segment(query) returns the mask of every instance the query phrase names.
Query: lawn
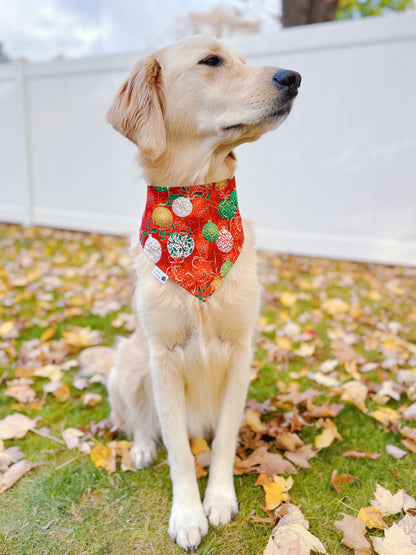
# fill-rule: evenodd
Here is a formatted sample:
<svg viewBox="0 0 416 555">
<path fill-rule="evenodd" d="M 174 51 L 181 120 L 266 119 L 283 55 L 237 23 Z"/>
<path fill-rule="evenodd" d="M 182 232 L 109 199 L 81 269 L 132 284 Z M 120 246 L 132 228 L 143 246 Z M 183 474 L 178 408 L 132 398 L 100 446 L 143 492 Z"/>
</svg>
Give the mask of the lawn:
<svg viewBox="0 0 416 555">
<path fill-rule="evenodd" d="M 300 508 L 312 534 L 319 538 L 330 555 L 355 553 L 341 542 L 343 536 L 333 525 L 344 513 L 356 517 L 361 508 L 370 506 L 377 483 L 393 493 L 400 489 L 415 495 L 416 441 L 415 423 L 416 379 L 416 269 L 265 253 L 259 253 L 259 271 L 263 289 L 262 313 L 259 317 L 248 406 L 239 444 L 235 483 L 241 512 L 231 524 L 210 530 L 197 552 L 201 554 L 262 554 L 278 517 L 265 498 L 266 486 L 255 484 L 263 468 L 248 458 L 259 449 L 281 455 L 282 473 L 272 469 L 268 477 L 279 474 L 287 478 L 288 461 L 292 461 L 293 484 L 285 499 Z M 79 376 L 78 358 L 83 349 L 95 345 L 113 345 L 116 337 L 129 334 L 132 328 L 131 305 L 134 283 L 125 238 L 0 224 L 0 420 L 17 412 L 35 421 L 30 432 L 11 432 L 7 439 L 0 440 L 0 470 L 6 473 L 5 451 L 19 446 L 25 460 L 44 463 L 35 467 L 10 487 L 4 488 L 0 476 L 0 554 L 158 554 L 183 553 L 167 536 L 171 491 L 166 453 L 162 448 L 155 466 L 142 471 L 122 470 L 119 456 L 115 472 L 93 454 L 102 445 L 106 454 L 124 451 L 126 438 L 111 428 L 107 398 L 102 375 Z M 70 427 L 79 431 L 79 444 L 70 450 L 61 434 Z M 389 444 L 406 452 L 399 460 L 385 450 Z M 400 513 L 383 517 L 387 527 L 404 516 Z M 366 457 L 343 456 L 349 450 L 364 450 Z M 371 529 L 366 536 L 384 536 L 381 529 Z M 207 485 L 207 476 L 199 478 L 201 494 Z M 348 477 L 338 482 L 332 471 Z"/>
</svg>

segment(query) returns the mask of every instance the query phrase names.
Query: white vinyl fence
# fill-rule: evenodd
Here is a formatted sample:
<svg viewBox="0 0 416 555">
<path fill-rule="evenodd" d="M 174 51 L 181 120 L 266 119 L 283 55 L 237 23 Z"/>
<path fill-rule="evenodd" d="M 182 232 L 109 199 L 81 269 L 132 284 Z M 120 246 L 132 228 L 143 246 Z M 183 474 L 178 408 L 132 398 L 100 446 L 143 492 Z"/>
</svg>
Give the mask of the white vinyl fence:
<svg viewBox="0 0 416 555">
<path fill-rule="evenodd" d="M 416 265 L 416 14 L 347 22 L 338 22 L 285 30 L 274 35 L 245 37 L 227 42 L 251 64 L 283 67 L 299 71 L 304 79 L 292 113 L 280 129 L 266 135 L 259 142 L 237 148 L 239 167 L 237 174 L 241 213 L 255 223 L 259 246 L 277 251 L 401 264 Z M 119 234 L 132 233 L 139 223 L 145 195 L 145 184 L 135 158 L 135 147 L 105 123 L 105 112 L 115 92 L 142 53 L 76 60 L 58 60 L 45 63 L 17 62 L 0 66 L 0 221 L 24 223 Z"/>
</svg>

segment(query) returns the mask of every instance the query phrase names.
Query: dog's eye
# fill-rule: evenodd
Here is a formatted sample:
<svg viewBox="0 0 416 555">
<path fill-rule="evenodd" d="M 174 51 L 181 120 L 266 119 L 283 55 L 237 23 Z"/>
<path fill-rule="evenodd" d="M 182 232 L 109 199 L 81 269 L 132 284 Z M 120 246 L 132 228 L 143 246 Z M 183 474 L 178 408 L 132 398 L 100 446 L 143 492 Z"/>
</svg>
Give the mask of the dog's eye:
<svg viewBox="0 0 416 555">
<path fill-rule="evenodd" d="M 218 66 L 222 64 L 222 59 L 217 56 L 211 56 L 209 57 L 204 59 L 199 62 L 199 64 L 211 66 Z"/>
</svg>

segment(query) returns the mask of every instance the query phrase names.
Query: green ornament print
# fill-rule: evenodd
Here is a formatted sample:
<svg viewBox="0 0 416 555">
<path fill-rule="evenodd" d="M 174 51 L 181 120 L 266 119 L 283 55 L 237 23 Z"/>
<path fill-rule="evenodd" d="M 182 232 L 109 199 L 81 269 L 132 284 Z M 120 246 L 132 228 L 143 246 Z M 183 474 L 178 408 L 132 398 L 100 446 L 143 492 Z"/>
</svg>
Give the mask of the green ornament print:
<svg viewBox="0 0 416 555">
<path fill-rule="evenodd" d="M 167 243 L 167 248 L 170 255 L 174 258 L 185 258 L 193 252 L 194 248 L 194 241 L 190 235 L 186 235 L 174 232 L 169 235 Z"/>
<path fill-rule="evenodd" d="M 233 190 L 230 194 L 230 195 L 229 199 L 231 203 L 237 207 L 238 205 L 237 194 L 236 190 Z"/>
<path fill-rule="evenodd" d="M 222 265 L 220 271 L 221 276 L 224 280 L 225 277 L 233 266 L 233 264 L 230 260 L 226 260 Z"/>
<path fill-rule="evenodd" d="M 214 242 L 218 239 L 219 235 L 219 229 L 217 225 L 211 221 L 209 221 L 203 226 L 202 230 L 202 234 L 203 236 L 207 241 Z"/>
<path fill-rule="evenodd" d="M 219 214 L 222 218 L 230 220 L 231 219 L 235 216 L 237 208 L 235 204 L 229 199 L 224 199 L 219 203 L 218 208 L 218 212 Z"/>
</svg>

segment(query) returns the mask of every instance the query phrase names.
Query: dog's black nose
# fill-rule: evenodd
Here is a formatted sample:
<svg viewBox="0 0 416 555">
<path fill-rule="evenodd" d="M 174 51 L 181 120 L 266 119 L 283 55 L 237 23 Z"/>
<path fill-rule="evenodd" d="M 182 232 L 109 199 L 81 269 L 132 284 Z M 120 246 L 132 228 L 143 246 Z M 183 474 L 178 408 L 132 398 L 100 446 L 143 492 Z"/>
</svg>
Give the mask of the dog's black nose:
<svg viewBox="0 0 416 555">
<path fill-rule="evenodd" d="M 301 83 L 301 76 L 298 72 L 284 69 L 279 69 L 274 75 L 272 79 L 274 83 L 279 89 L 283 89 L 288 90 L 293 93 L 297 91 Z"/>
</svg>

